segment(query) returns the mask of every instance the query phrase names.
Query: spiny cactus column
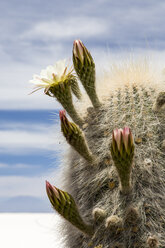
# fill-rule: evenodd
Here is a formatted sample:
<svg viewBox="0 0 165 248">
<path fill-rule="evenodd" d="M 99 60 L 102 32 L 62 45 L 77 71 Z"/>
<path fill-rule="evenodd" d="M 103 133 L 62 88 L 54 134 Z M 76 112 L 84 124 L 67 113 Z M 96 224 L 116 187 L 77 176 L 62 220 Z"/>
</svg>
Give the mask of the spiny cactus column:
<svg viewBox="0 0 165 248">
<path fill-rule="evenodd" d="M 70 122 L 66 116 L 65 111 L 60 111 L 61 130 L 68 143 L 72 148 L 68 157 L 68 167 L 65 171 L 65 184 L 66 192 L 59 189 L 47 182 L 46 187 L 47 193 L 52 206 L 66 221 L 64 223 L 63 234 L 65 237 L 65 247 L 70 248 L 158 248 L 165 248 L 165 152 L 163 145 L 165 138 L 165 94 L 163 91 L 157 95 L 156 88 L 139 84 L 131 84 L 131 81 L 118 90 L 111 92 L 107 86 L 109 93 L 109 97 L 104 98 L 104 104 L 100 104 L 96 93 L 95 82 L 95 67 L 94 62 L 89 52 L 80 40 L 75 40 L 73 47 L 73 61 L 75 70 L 79 78 L 92 102 L 94 108 L 88 108 L 83 120 L 79 121 L 71 116 L 74 122 Z M 48 84 L 45 89 L 47 93 L 56 94 Z M 61 96 L 65 102 L 68 96 L 61 91 Z M 76 126 L 80 123 L 81 127 Z M 72 152 L 74 148 L 76 152 Z"/>
</svg>

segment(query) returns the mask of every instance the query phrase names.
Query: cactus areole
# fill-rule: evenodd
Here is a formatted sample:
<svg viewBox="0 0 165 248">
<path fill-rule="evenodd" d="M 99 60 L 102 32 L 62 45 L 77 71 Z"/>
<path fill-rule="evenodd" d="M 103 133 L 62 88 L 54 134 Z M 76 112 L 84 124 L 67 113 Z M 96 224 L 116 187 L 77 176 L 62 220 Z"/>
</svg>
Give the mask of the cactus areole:
<svg viewBox="0 0 165 248">
<path fill-rule="evenodd" d="M 63 217 L 63 240 L 65 248 L 123 248 L 165 248 L 165 151 L 164 147 L 165 141 L 165 93 L 160 81 L 159 92 L 153 81 L 149 79 L 151 75 L 148 67 L 144 64 L 140 66 L 135 64 L 126 67 L 116 66 L 98 83 L 100 89 L 96 89 L 96 80 L 95 63 L 90 53 L 81 40 L 75 40 L 73 44 L 73 68 L 68 70 L 65 61 L 57 62 L 54 66 L 50 66 L 41 72 L 40 76 L 34 76 L 32 81 L 36 86 L 36 90 L 44 88 L 45 94 L 56 98 L 65 110 L 60 110 L 61 131 L 71 149 L 63 168 L 65 179 L 63 183 L 63 190 L 57 188 L 46 181 L 46 191 L 52 207 Z M 87 100 L 83 97 L 78 84 L 82 84 L 87 94 Z M 78 98 L 76 107 L 72 98 L 72 93 Z M 72 121 L 67 118 L 68 114 Z"/>
</svg>

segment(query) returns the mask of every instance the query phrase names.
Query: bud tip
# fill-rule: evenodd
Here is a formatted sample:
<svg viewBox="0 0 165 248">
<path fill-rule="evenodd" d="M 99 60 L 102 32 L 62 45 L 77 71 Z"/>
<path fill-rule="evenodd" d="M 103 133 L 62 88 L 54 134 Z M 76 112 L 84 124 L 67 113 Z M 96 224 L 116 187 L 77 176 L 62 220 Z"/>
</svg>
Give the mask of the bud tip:
<svg viewBox="0 0 165 248">
<path fill-rule="evenodd" d="M 64 110 L 60 110 L 59 113 L 60 119 L 61 121 L 65 119 L 66 117 L 66 111 Z"/>
</svg>

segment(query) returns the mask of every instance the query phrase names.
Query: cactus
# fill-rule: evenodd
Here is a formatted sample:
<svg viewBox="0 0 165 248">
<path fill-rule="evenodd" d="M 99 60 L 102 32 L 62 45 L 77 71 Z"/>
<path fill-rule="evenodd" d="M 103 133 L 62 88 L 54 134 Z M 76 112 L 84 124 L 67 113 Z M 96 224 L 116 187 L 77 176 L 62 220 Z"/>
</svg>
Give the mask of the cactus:
<svg viewBox="0 0 165 248">
<path fill-rule="evenodd" d="M 135 78 L 130 77 L 132 67 L 125 71 L 115 66 L 113 71 L 122 83 L 113 88 L 110 75 L 106 76 L 100 83 L 100 87 L 104 88 L 104 81 L 109 81 L 106 89 L 106 94 L 97 95 L 95 77 L 95 63 L 90 53 L 81 41 L 75 40 L 73 47 L 73 62 L 75 71 L 86 92 L 93 106 L 86 108 L 86 103 L 82 102 L 86 111 L 73 114 L 73 106 L 64 107 L 65 100 L 61 103 L 74 122 L 69 121 L 64 110 L 60 112 L 61 130 L 71 148 L 67 161 L 64 165 L 65 183 L 63 191 L 46 182 L 46 190 L 52 206 L 64 219 L 63 234 L 65 238 L 65 247 L 70 248 L 149 248 L 154 247 L 165 248 L 165 154 L 164 149 L 165 145 L 165 91 L 159 92 L 153 83 L 145 78 L 145 73 L 137 68 Z M 71 92 L 72 78 L 67 78 L 68 86 L 68 92 Z M 77 79 L 75 75 L 74 81 L 78 89 Z M 61 78 L 61 85 L 65 80 Z M 56 87 L 53 91 L 56 96 Z M 64 92 L 63 98 L 67 98 Z M 51 89 L 47 88 L 46 93 Z M 67 109 L 71 107 L 72 111 Z"/>
</svg>

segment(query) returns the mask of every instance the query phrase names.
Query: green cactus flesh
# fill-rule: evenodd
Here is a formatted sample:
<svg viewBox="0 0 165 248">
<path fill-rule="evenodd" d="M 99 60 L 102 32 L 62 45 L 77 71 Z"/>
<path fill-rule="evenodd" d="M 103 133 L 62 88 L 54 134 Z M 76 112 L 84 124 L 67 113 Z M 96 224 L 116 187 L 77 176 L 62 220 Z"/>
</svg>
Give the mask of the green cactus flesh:
<svg viewBox="0 0 165 248">
<path fill-rule="evenodd" d="M 156 113 L 151 109 L 156 99 L 156 92 L 152 89 L 146 89 L 141 86 L 132 86 L 132 88 L 125 88 L 122 93 L 117 92 L 105 102 L 101 109 L 97 110 L 89 108 L 85 119 L 86 127 L 84 131 L 89 146 L 93 154 L 97 155 L 99 163 L 91 167 L 84 159 L 79 157 L 76 153 L 71 153 L 67 175 L 67 190 L 71 193 L 78 205 L 81 213 L 87 223 L 93 223 L 95 230 L 93 237 L 87 237 L 74 228 L 68 227 L 66 233 L 67 239 L 67 243 L 66 247 L 76 248 L 99 247 L 100 244 L 104 248 L 120 247 L 129 248 L 165 247 L 165 161 L 165 156 L 164 152 L 161 148 L 161 144 L 164 138 L 165 132 L 164 113 Z M 110 153 L 111 135 L 114 127 L 129 126 L 133 132 L 135 139 L 135 154 L 133 162 L 131 177 L 132 191 L 127 194 L 123 194 L 120 190 L 118 175 Z M 92 212 L 97 208 L 104 210 L 106 214 L 104 219 L 100 222 L 93 219 Z M 107 222 L 109 217 L 114 215 L 121 219 L 122 223 L 114 225 L 114 227 L 109 228 Z M 149 246 L 147 241 L 150 235 L 152 236 L 156 235 L 159 241 L 159 246 Z M 129 213 L 130 208 L 136 209 L 136 212 Z"/>
<path fill-rule="evenodd" d="M 92 232 L 86 230 L 82 232 L 81 228 L 78 228 L 79 224 L 73 220 L 69 222 L 64 219 L 63 234 L 65 238 L 65 248 L 141 248 L 154 247 L 165 248 L 165 155 L 164 151 L 165 129 L 165 95 L 162 91 L 159 95 L 156 88 L 150 84 L 136 83 L 123 84 L 122 87 L 117 87 L 107 96 L 103 98 L 98 94 L 101 104 L 97 107 L 87 107 L 84 116 L 78 111 L 80 116 L 83 116 L 83 124 L 81 128 L 91 153 L 95 159 L 92 164 L 83 154 L 77 152 L 78 150 L 77 145 L 74 152 L 73 145 L 64 165 L 64 171 L 65 179 L 63 190 L 67 191 L 76 203 L 78 214 L 82 218 L 84 225 L 92 227 Z M 134 139 L 134 155 L 131 161 L 124 160 L 124 167 L 120 163 L 120 158 L 116 158 L 111 153 L 112 133 L 115 128 L 123 128 L 126 126 L 131 129 Z M 130 190 L 123 194 L 120 179 L 128 186 Z M 79 78 L 83 85 L 91 75 L 84 75 L 83 79 Z M 118 164 L 115 167 L 115 158 Z M 128 171 L 123 169 L 129 167 Z M 120 171 L 116 168 L 120 167 Z"/>
</svg>

